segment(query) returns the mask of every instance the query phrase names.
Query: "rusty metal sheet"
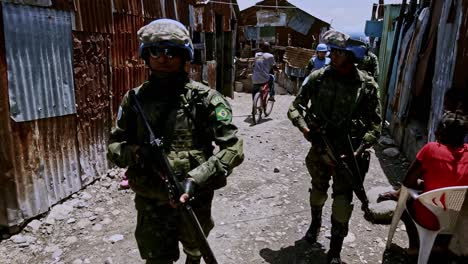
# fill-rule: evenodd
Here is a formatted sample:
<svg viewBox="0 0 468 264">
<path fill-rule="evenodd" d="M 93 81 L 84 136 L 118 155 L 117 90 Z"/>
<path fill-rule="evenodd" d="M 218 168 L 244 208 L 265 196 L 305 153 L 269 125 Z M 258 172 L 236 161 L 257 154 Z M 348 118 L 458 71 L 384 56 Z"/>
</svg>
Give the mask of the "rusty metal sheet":
<svg viewBox="0 0 468 264">
<path fill-rule="evenodd" d="M 193 12 L 193 24 L 191 24 L 192 28 L 196 31 L 198 32 L 202 32 L 204 29 L 204 24 L 203 15 L 205 11 L 204 7 L 200 7 L 194 7 L 192 8 Z"/>
<path fill-rule="evenodd" d="M 0 183 L 0 198 L 2 202 L 0 205 L 0 226 L 9 226 L 10 219 L 19 218 L 15 216 L 19 214 L 19 206 L 16 199 L 16 184 L 14 178 L 14 172 L 13 161 L 14 157 L 13 148 L 13 137 L 12 139 L 9 111 L 8 91 L 7 76 L 7 71 L 4 34 L 3 29 L 3 18 L 0 16 L 0 142 L 2 142 L 2 146 L 0 152 Z M 2 5 L 0 5 L 0 14 L 2 11 Z"/>
<path fill-rule="evenodd" d="M 120 104 L 124 94 L 130 89 L 136 87 L 142 83 L 147 79 L 147 71 L 144 64 L 140 64 L 132 66 L 130 65 L 126 67 L 118 66 L 112 67 L 112 89 L 111 93 L 112 101 L 112 117 L 115 118 L 115 115 Z"/>
<path fill-rule="evenodd" d="M 0 154 L 0 195 L 2 202 L 0 206 L 0 226 L 10 227 L 19 225 L 26 220 L 45 212 L 54 204 L 81 188 L 80 174 L 78 160 L 78 150 L 76 144 L 76 117 L 72 115 L 55 118 L 51 118 L 19 123 L 12 121 L 9 117 L 9 111 L 6 54 L 5 55 L 3 25 L 0 21 L 0 133 L 0 140 L 3 146 Z"/>
<path fill-rule="evenodd" d="M 84 185 L 90 182 L 106 172 L 108 168 L 108 164 L 106 156 L 108 139 L 108 133 L 111 127 L 110 96 L 109 85 L 108 80 L 110 72 L 107 59 L 110 47 L 110 36 L 96 33 L 93 34 L 80 32 L 74 32 L 74 63 L 75 91 L 77 103 L 78 118 L 77 123 L 79 155 L 79 162 L 81 170 L 81 179 Z"/>
<path fill-rule="evenodd" d="M 168 18 L 178 20 L 176 8 L 175 4 L 176 6 L 175 0 L 165 0 L 164 3 L 165 14 L 165 18 Z"/>
<path fill-rule="evenodd" d="M 184 0 L 177 0 L 176 3 L 178 18 L 178 20 L 182 23 L 187 26 L 189 26 L 191 25 L 190 20 L 190 10 L 189 12 L 190 5 Z"/>
<path fill-rule="evenodd" d="M 74 4 L 76 9 L 75 16 L 75 23 L 76 31 L 80 31 L 100 33 L 113 33 L 112 6 L 112 0 L 101 0 L 97 1 L 93 0 L 74 0 Z"/>
<path fill-rule="evenodd" d="M 10 110 L 10 117 L 18 122 L 29 121 L 44 118 L 66 115 L 76 113 L 73 85 L 71 26 L 71 19 L 70 12 L 23 5 L 18 5 L 3 3 L 3 11 L 5 43 L 8 71 Z"/>
<path fill-rule="evenodd" d="M 143 9 L 144 17 L 151 18 L 161 18 L 162 16 L 162 8 L 161 3 L 160 1 L 148 0 L 142 0 Z"/>
<path fill-rule="evenodd" d="M 197 64 L 190 64 L 189 71 L 188 69 L 189 77 L 190 79 L 196 81 L 200 82 L 202 81 L 203 65 Z"/>
<path fill-rule="evenodd" d="M 75 9 L 73 1 L 69 0 L 52 0 L 52 8 L 55 9 L 63 10 L 74 11 Z"/>
<path fill-rule="evenodd" d="M 217 71 L 216 66 L 216 61 L 207 61 L 207 63 L 203 65 L 203 70 L 202 77 L 204 81 L 208 82 L 208 86 L 213 89 L 216 89 L 216 75 Z"/>
<path fill-rule="evenodd" d="M 142 16 L 143 14 L 143 10 L 142 1 L 140 0 L 112 0 L 113 2 L 113 12 L 116 13 L 133 15 Z"/>
<path fill-rule="evenodd" d="M 78 150 L 76 142 L 77 135 L 76 128 L 76 116 L 65 116 L 63 117 L 45 119 L 29 122 L 19 123 L 11 122 L 13 141 L 13 150 L 15 159 L 13 161 L 14 172 L 17 191 L 17 199 L 21 213 L 21 218 L 17 218 L 9 219 L 10 224 L 16 224 L 45 212 L 54 204 L 67 197 L 81 188 L 80 171 L 78 161 Z"/>
<path fill-rule="evenodd" d="M 130 64 L 134 64 L 143 63 L 138 57 L 138 50 L 139 44 L 136 32 L 143 26 L 145 22 L 143 17 L 136 16 L 123 14 L 114 13 L 114 26 L 115 32 L 112 36 L 111 54 L 112 58 L 111 61 L 113 66 Z"/>
<path fill-rule="evenodd" d="M 466 11 L 466 5 L 462 5 L 462 1 L 452 0 L 444 1 L 438 32 L 436 53 L 435 68 L 432 84 L 432 102 L 429 122 L 428 126 L 429 132 L 428 138 L 430 142 L 436 138 L 434 133 L 438 122 L 442 115 L 443 111 L 443 101 L 445 93 L 448 89 L 452 87 L 455 67 L 457 59 L 457 57 L 464 53 L 459 53 L 458 38 L 459 35 L 466 35 L 468 32 L 460 32 L 463 22 L 465 25 L 468 18 Z"/>
<path fill-rule="evenodd" d="M 206 32 L 215 32 L 216 25 L 215 24 L 215 14 L 213 10 L 211 8 L 205 7 L 203 13 L 202 12 L 203 20 L 202 19 L 203 27 L 203 31 Z"/>
</svg>

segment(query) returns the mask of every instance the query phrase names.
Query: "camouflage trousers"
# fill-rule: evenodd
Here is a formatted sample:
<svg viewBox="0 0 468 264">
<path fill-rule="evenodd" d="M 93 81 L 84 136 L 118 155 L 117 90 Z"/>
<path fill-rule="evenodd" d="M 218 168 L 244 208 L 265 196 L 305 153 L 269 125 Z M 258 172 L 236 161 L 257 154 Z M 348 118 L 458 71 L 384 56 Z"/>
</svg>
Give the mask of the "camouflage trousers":
<svg viewBox="0 0 468 264">
<path fill-rule="evenodd" d="M 306 158 L 306 165 L 311 177 L 312 188 L 310 190 L 310 204 L 312 209 L 321 209 L 324 205 L 328 197 L 327 193 L 329 186 L 329 182 L 333 177 L 332 194 L 333 201 L 332 206 L 332 214 L 331 218 L 332 226 L 331 233 L 336 236 L 345 237 L 348 233 L 348 224 L 352 213 L 353 207 L 352 201 L 353 197 L 353 190 L 351 186 L 343 175 L 345 172 L 341 171 L 333 165 L 333 163 L 329 156 L 319 147 L 313 147 L 310 150 Z"/>
<path fill-rule="evenodd" d="M 183 249 L 189 259 L 200 259 L 201 255 L 191 229 L 184 225 L 185 222 L 183 218 L 182 208 L 173 208 L 169 205 L 156 205 L 155 201 L 138 195 L 135 196 L 135 204 L 137 211 L 137 223 L 135 235 L 141 257 L 147 260 L 147 263 L 158 264 L 168 264 L 177 261 L 180 255 L 179 248 L 179 242 L 183 244 Z M 207 235 L 214 226 L 214 223 L 211 217 L 211 206 L 213 195 L 213 191 L 199 198 L 192 206 L 192 207 L 204 231 Z"/>
</svg>

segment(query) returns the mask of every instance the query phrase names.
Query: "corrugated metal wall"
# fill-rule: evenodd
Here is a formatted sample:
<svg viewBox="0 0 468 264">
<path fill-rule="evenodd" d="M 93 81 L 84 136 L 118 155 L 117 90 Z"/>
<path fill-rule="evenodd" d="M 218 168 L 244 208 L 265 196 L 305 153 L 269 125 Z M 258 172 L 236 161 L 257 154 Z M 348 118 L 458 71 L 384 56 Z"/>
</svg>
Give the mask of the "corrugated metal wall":
<svg viewBox="0 0 468 264">
<path fill-rule="evenodd" d="M 2 112 L 5 116 L 0 122 L 2 149 L 2 163 L 0 175 L 1 186 L 5 188 L 2 193 L 5 202 L 0 205 L 1 209 L 0 224 L 8 226 L 19 224 L 25 220 L 48 210 L 49 206 L 72 194 L 81 188 L 80 169 L 78 162 L 78 150 L 76 124 L 76 115 L 71 115 L 35 120 L 24 122 L 15 122 L 9 117 L 10 111 L 8 99 L 12 94 L 6 89 L 10 86 L 6 78 L 2 78 L 2 99 L 1 104 Z M 38 75 L 39 79 L 23 84 L 33 87 L 34 92 L 30 91 L 24 94 L 25 97 L 43 98 L 42 102 L 49 100 L 46 95 L 56 89 L 47 90 L 48 84 L 56 78 L 60 79 L 60 74 L 44 71 L 44 75 Z M 55 68 L 58 72 L 66 70 L 65 63 L 60 62 L 67 58 L 53 52 L 49 53 L 42 53 L 41 62 L 48 62 L 38 69 L 48 70 L 54 65 L 61 66 Z M 16 12 L 17 20 L 26 21 L 33 19 L 36 14 L 43 14 L 47 9 L 24 7 L 29 12 Z M 0 76 L 6 76 L 8 64 L 6 58 L 7 50 L 2 44 L 0 66 Z M 27 72 L 27 60 L 18 60 L 25 57 L 27 53 L 20 55 L 16 54 L 16 66 L 20 68 L 20 72 Z M 74 81 L 69 79 L 68 84 L 61 82 L 55 83 L 59 86 L 71 85 Z M 36 44 L 35 39 L 31 38 L 23 41 Z M 27 107 L 36 108 L 35 104 L 28 104 Z M 2 23 L 2 39 L 4 35 Z M 39 89 L 43 83 L 44 89 Z M 76 103 L 73 99 L 73 109 Z M 28 30 L 35 29 L 29 26 Z M 34 9 L 40 9 L 35 13 Z M 73 94 L 72 90 L 67 94 Z"/>
<path fill-rule="evenodd" d="M 142 11 L 136 13 L 137 9 L 132 11 L 136 14 L 129 14 L 132 10 L 122 5 L 122 6 L 113 13 L 115 33 L 111 37 L 111 56 L 110 60 L 112 69 L 112 81 L 111 85 L 112 107 L 112 117 L 114 117 L 123 96 L 127 90 L 140 84 L 145 80 L 145 66 L 143 61 L 138 58 L 138 41 L 136 33 L 145 23 Z M 148 18 L 149 22 L 154 18 Z"/>
<path fill-rule="evenodd" d="M 109 87 L 110 77 L 110 70 L 108 66 L 108 61 L 110 50 L 110 38 L 108 34 L 76 32 L 73 34 L 74 40 L 74 56 L 75 90 L 78 111 L 77 128 L 77 134 L 79 150 L 79 160 L 81 171 L 81 176 L 83 184 L 87 184 L 97 176 L 104 173 L 108 167 L 106 158 L 107 144 L 107 136 L 111 126 L 110 95 Z"/>
<path fill-rule="evenodd" d="M 384 10 L 383 35 L 382 35 L 379 52 L 379 68 L 381 73 L 378 81 L 382 99 L 384 94 L 387 90 L 387 80 L 392 76 L 388 76 L 389 68 L 394 66 L 393 65 L 389 65 L 391 58 L 390 58 L 392 51 L 396 25 L 393 23 L 399 15 L 401 6 L 399 5 L 385 5 Z M 391 87 L 389 92 L 389 94 L 393 94 L 394 88 L 395 87 Z M 394 76 L 396 71 L 392 71 Z"/>
<path fill-rule="evenodd" d="M 113 33 L 112 6 L 112 0 L 101 0 L 97 1 L 93 0 L 74 0 L 75 12 L 75 30 L 78 31 L 90 32 L 107 33 Z"/>
</svg>

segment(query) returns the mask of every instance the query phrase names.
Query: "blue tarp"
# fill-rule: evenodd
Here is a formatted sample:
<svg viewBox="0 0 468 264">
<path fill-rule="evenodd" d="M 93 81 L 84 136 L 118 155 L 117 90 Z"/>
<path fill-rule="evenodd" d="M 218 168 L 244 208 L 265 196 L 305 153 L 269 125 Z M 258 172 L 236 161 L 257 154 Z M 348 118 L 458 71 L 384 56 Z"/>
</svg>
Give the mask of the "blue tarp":
<svg viewBox="0 0 468 264">
<path fill-rule="evenodd" d="M 365 35 L 369 37 L 380 37 L 382 36 L 383 26 L 383 21 L 368 21 L 370 20 L 366 21 L 365 30 Z"/>
</svg>

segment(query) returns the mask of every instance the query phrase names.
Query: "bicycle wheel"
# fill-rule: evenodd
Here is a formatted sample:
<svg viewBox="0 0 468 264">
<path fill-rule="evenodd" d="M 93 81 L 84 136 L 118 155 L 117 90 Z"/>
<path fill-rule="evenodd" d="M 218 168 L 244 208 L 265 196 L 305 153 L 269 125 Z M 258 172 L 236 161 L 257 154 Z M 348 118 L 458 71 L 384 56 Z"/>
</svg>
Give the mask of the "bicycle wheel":
<svg viewBox="0 0 468 264">
<path fill-rule="evenodd" d="M 252 116 L 253 122 L 254 124 L 258 124 L 260 122 L 263 111 L 261 96 L 261 92 L 257 92 L 254 97 L 253 104 L 253 109 Z"/>
<path fill-rule="evenodd" d="M 264 113 L 265 117 L 269 116 L 271 113 L 274 105 L 274 101 L 270 101 L 269 98 L 270 98 L 270 94 L 268 93 L 266 97 L 266 101 L 264 107 Z"/>
</svg>

